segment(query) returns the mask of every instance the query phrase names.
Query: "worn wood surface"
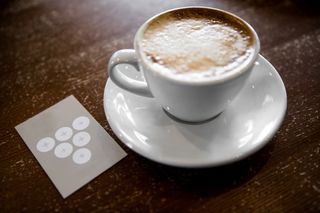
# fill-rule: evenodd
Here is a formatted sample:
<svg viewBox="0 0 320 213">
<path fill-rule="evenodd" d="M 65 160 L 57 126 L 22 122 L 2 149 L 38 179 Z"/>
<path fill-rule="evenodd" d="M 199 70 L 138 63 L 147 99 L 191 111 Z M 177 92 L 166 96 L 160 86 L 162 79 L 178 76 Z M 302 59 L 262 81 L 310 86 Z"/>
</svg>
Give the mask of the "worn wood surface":
<svg viewBox="0 0 320 213">
<path fill-rule="evenodd" d="M 35 212 L 51 211 L 108 212 L 299 212 L 320 212 L 320 206 L 320 69 L 320 10 L 314 1 L 284 0 L 258 1 L 216 0 L 183 1 L 143 0 L 99 0 L 91 1 L 69 0 L 36 0 L 24 1 L 0 1 L 0 163 L 0 212 L 18 212 L 22 211 Z M 144 159 L 128 149 L 115 137 L 106 120 L 102 104 L 103 90 L 107 79 L 106 66 L 108 59 L 113 52 L 122 48 L 131 48 L 134 34 L 138 27 L 149 17 L 167 9 L 187 5 L 203 5 L 225 9 L 238 15 L 252 24 L 260 36 L 262 47 L 261 53 L 277 68 L 285 83 L 288 95 L 288 110 L 283 125 L 269 144 L 260 151 L 247 159 L 225 167 L 195 170 L 173 168 L 157 164 Z M 13 127 L 33 116 L 71 94 L 75 95 L 79 100 L 128 153 L 126 158 L 66 199 L 62 198 Z"/>
</svg>

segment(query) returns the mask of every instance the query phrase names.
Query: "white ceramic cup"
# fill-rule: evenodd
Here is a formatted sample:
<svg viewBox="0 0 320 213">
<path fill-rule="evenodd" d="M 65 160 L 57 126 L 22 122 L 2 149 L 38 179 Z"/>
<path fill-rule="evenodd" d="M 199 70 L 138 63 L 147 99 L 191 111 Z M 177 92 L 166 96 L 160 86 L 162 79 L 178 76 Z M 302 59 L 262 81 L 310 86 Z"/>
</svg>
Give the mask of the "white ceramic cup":
<svg viewBox="0 0 320 213">
<path fill-rule="evenodd" d="M 151 18 L 142 25 L 138 30 L 135 36 L 134 43 L 134 49 L 124 49 L 116 52 L 110 57 L 108 68 L 109 75 L 112 81 L 121 88 L 136 94 L 149 97 L 153 97 L 158 104 L 171 115 L 183 121 L 194 122 L 204 121 L 214 117 L 224 111 L 228 105 L 236 96 L 244 85 L 251 72 L 260 50 L 260 43 L 257 34 L 251 26 L 243 20 L 232 14 L 218 9 L 205 7 L 186 7 L 182 8 L 178 8 L 161 13 Z M 250 30 L 253 36 L 254 43 L 253 45 L 254 51 L 251 58 L 230 71 L 217 77 L 202 81 L 195 81 L 175 79 L 158 71 L 152 65 L 140 48 L 144 32 L 148 25 L 163 14 L 176 10 L 190 9 L 188 8 L 200 8 L 213 10 L 217 13 L 223 13 L 234 18 Z M 145 81 L 140 81 L 129 77 L 114 67 L 119 64 L 130 64 L 134 66 L 137 72 L 141 71 L 140 74 L 144 76 Z"/>
</svg>

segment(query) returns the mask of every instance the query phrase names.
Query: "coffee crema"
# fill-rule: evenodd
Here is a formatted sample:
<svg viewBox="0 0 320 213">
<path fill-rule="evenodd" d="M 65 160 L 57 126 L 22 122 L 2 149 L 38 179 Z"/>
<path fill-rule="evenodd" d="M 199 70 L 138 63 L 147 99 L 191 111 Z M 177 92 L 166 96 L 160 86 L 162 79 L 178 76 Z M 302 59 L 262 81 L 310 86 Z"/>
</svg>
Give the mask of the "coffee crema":
<svg viewBox="0 0 320 213">
<path fill-rule="evenodd" d="M 222 12 L 204 8 L 186 8 L 165 13 L 154 19 L 147 27 L 144 32 L 142 40 L 142 52 L 146 55 L 148 60 L 154 65 L 162 67 L 168 74 L 183 75 L 191 74 L 194 76 L 214 76 L 223 74 L 233 69 L 248 59 L 253 52 L 253 35 L 249 28 L 237 19 L 229 15 Z"/>
</svg>

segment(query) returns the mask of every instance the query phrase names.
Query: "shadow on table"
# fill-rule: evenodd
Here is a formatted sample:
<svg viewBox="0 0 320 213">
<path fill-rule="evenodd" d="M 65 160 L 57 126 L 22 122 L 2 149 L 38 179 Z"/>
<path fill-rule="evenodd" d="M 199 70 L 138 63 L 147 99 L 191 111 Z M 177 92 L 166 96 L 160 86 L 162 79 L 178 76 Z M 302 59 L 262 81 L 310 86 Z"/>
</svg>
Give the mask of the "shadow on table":
<svg viewBox="0 0 320 213">
<path fill-rule="evenodd" d="M 209 196 L 216 195 L 228 191 L 245 183 L 251 179 L 261 170 L 268 160 L 274 147 L 274 140 L 262 149 L 248 158 L 232 164 L 224 166 L 212 168 L 196 169 L 189 169 L 166 166 L 149 161 L 155 177 L 161 179 L 158 181 L 168 181 L 172 183 L 175 191 L 181 191 L 199 194 L 202 196 Z"/>
</svg>

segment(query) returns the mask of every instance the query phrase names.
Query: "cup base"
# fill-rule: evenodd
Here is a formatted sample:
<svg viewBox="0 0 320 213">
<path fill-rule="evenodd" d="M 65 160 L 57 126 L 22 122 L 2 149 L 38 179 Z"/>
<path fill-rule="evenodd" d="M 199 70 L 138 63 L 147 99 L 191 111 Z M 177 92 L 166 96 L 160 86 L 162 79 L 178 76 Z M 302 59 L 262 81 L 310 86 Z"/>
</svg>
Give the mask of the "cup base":
<svg viewBox="0 0 320 213">
<path fill-rule="evenodd" d="M 166 115 L 172 119 L 176 121 L 181 123 L 193 125 L 202 124 L 209 122 L 215 119 L 223 113 L 223 111 L 212 117 L 204 120 L 194 121 L 187 121 L 179 118 L 173 115 L 167 111 L 163 108 L 162 108 Z"/>
</svg>

